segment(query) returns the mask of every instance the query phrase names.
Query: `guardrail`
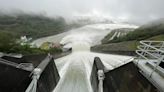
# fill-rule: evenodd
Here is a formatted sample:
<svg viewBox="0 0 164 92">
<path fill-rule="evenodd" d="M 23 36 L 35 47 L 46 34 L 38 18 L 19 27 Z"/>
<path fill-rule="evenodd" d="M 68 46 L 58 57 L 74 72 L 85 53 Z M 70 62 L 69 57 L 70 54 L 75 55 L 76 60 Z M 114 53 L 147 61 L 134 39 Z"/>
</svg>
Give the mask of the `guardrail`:
<svg viewBox="0 0 164 92">
<path fill-rule="evenodd" d="M 160 68 L 160 64 L 163 63 L 164 63 L 164 41 L 140 41 L 140 45 L 136 48 L 138 48 L 138 50 L 136 50 L 136 52 L 140 57 L 141 58 L 142 58 L 149 61 L 148 63 L 148 64 L 152 66 L 150 67 L 153 67 L 153 71 L 150 76 L 151 78 L 152 73 L 156 70 L 157 70 L 161 73 L 160 74 L 164 76 L 164 71 L 161 71 L 161 69 L 163 70 L 161 66 Z M 156 62 L 149 62 L 151 61 L 152 61 L 152 60 Z"/>
</svg>

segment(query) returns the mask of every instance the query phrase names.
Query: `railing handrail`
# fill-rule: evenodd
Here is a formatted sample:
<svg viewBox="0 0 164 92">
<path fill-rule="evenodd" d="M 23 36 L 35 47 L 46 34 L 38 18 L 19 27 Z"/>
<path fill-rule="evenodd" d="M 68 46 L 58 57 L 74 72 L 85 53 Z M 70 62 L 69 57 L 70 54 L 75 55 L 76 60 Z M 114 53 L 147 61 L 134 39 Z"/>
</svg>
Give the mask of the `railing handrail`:
<svg viewBox="0 0 164 92">
<path fill-rule="evenodd" d="M 164 53 L 164 51 L 160 49 L 156 48 L 153 46 L 145 43 L 145 42 L 149 42 L 147 41 L 140 41 L 141 44 L 151 48 L 160 52 Z M 150 41 L 151 42 L 157 42 L 164 43 L 164 41 Z"/>
<path fill-rule="evenodd" d="M 139 42 L 155 42 L 159 43 L 164 42 L 164 41 L 151 41 L 147 40 L 143 40 Z"/>
<path fill-rule="evenodd" d="M 136 53 L 141 57 L 147 60 L 148 60 L 152 59 L 156 61 L 155 67 L 153 69 L 152 73 L 150 74 L 150 78 L 151 77 L 153 73 L 157 68 L 160 64 L 162 62 L 164 62 L 164 50 L 162 49 L 161 48 L 163 48 L 164 44 L 164 41 L 140 41 L 140 44 L 142 45 L 141 47 L 140 45 L 136 47 L 140 50 L 136 50 Z M 155 42 L 156 44 L 156 42 L 162 45 L 161 46 L 160 48 L 159 48 L 157 48 L 153 45 L 157 45 L 153 43 Z M 148 61 L 147 63 L 149 63 Z"/>
<path fill-rule="evenodd" d="M 141 50 L 136 50 L 137 55 L 139 51 L 142 52 L 146 53 L 157 59 L 161 58 L 157 56 L 150 52 L 148 51 L 156 51 L 154 50 L 146 50 L 139 47 L 137 48 Z M 143 57 L 143 55 L 139 54 L 139 55 Z M 157 50 L 156 52 L 158 52 Z M 163 59 L 162 61 L 164 61 Z"/>
<path fill-rule="evenodd" d="M 155 42 L 162 43 L 161 47 L 163 47 L 164 45 L 164 41 L 140 41 L 140 44 L 142 45 L 137 46 L 138 50 L 136 50 L 136 53 L 140 56 L 146 59 L 150 58 L 148 57 L 146 57 L 144 53 L 146 53 L 146 56 L 148 54 L 150 56 L 158 60 L 161 56 L 163 53 L 164 55 L 164 50 L 163 50 L 159 48 L 154 47 L 154 45 L 157 45 L 152 43 Z M 159 54 L 157 55 L 153 54 L 155 53 Z M 160 61 L 164 61 L 164 60 L 162 60 Z"/>
<path fill-rule="evenodd" d="M 164 46 L 159 46 L 153 45 L 153 47 L 159 48 L 164 47 Z M 143 45 L 139 45 L 141 47 L 145 47 Z"/>
</svg>

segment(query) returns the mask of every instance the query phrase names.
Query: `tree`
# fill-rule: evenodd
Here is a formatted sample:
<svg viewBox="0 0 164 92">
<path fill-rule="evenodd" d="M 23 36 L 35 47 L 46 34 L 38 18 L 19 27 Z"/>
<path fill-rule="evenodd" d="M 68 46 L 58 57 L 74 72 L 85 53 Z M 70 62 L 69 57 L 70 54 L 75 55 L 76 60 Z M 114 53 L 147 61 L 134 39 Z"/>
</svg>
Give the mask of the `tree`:
<svg viewBox="0 0 164 92">
<path fill-rule="evenodd" d="M 2 52 L 6 52 L 10 50 L 13 45 L 14 45 L 16 40 L 14 36 L 10 33 L 9 32 L 5 32 L 1 31 L 0 34 L 0 51 Z"/>
</svg>

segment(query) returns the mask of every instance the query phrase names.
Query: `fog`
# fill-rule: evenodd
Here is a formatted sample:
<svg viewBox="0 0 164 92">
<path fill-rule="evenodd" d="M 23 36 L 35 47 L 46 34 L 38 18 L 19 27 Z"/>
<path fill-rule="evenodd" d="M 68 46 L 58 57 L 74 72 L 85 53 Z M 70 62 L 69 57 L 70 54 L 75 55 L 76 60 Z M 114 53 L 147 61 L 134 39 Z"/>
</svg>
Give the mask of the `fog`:
<svg viewBox="0 0 164 92">
<path fill-rule="evenodd" d="M 140 23 L 140 24 L 148 22 L 156 19 L 163 18 L 164 14 L 163 9 L 164 11 L 164 5 L 163 7 L 164 1 L 164 0 L 0 0 L 0 11 L 2 12 L 9 13 L 22 12 L 29 13 L 33 13 L 37 14 L 37 13 L 52 17 L 58 16 L 62 16 L 66 18 L 67 19 L 73 19 L 75 15 L 76 16 L 83 16 L 88 15 L 108 17 L 112 19 L 123 20 L 121 21 L 129 22 Z"/>
</svg>

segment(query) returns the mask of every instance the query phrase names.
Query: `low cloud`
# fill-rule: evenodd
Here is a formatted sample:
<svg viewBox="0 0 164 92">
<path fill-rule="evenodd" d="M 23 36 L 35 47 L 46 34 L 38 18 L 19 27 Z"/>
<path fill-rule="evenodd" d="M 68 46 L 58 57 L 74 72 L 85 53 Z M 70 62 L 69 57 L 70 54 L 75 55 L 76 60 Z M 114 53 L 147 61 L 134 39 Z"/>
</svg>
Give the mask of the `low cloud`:
<svg viewBox="0 0 164 92">
<path fill-rule="evenodd" d="M 128 22 L 143 23 L 156 19 L 164 17 L 164 11 L 163 13 L 164 8 L 163 3 L 164 5 L 164 0 L 0 0 L 0 10 L 4 12 L 14 12 L 17 10 L 18 10 L 29 13 L 36 13 L 45 14 L 48 16 L 54 17 L 55 16 L 62 16 L 66 18 L 73 18 L 71 17 L 77 15 L 94 14 L 101 15 L 110 17 L 114 19 L 118 19 L 123 20 Z"/>
</svg>

